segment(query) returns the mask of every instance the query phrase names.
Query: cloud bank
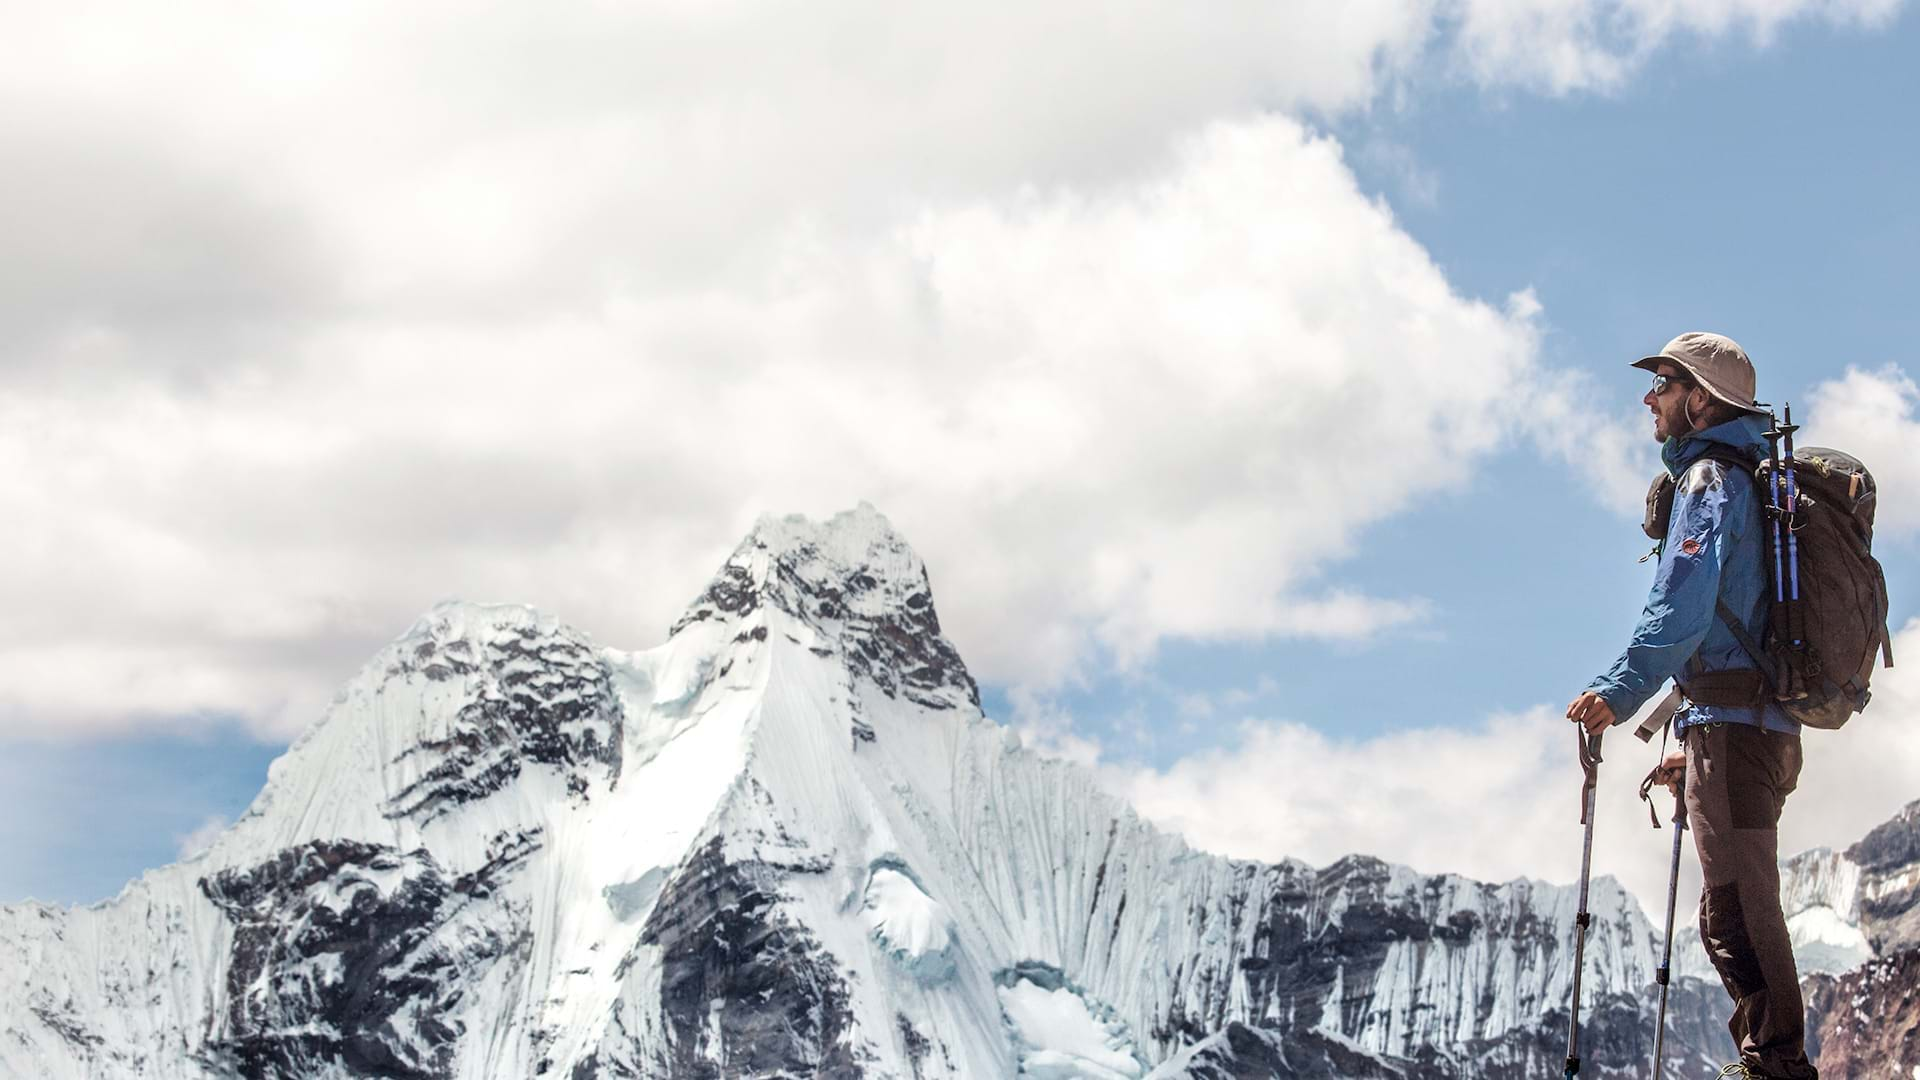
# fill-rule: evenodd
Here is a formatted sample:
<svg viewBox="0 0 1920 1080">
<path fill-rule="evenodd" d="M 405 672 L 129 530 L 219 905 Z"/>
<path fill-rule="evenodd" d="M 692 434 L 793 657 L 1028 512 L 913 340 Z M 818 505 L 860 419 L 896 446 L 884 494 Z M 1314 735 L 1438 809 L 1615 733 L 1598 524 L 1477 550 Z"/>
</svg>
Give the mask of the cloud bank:
<svg viewBox="0 0 1920 1080">
<path fill-rule="evenodd" d="M 985 679 L 1042 688 L 1147 657 L 1167 637 L 1330 636 L 1357 640 L 1421 617 L 1421 597 L 1364 595 L 1338 580 L 1340 556 L 1365 527 L 1464 480 L 1495 448 L 1518 438 L 1615 477 L 1639 471 L 1574 455 L 1541 426 L 1578 388 L 1537 362 L 1542 313 L 1531 295 L 1465 297 L 1349 171 L 1340 147 L 1303 118 L 1368 108 L 1452 70 L 1487 85 L 1602 90 L 1677 35 L 1765 34 L 1793 17 L 1872 23 L 1890 4 L 1756 3 L 1545 5 L 1377 0 L 1334 5 L 985 4 L 934 12 L 873 3 L 581 5 L 122 6 L 15 18 L 0 41 L 0 227 L 0 497 L 19 526 L 0 533 L 0 734 L 50 736 L 236 718 L 277 737 L 304 726 L 354 663 L 445 595 L 532 601 L 621 646 L 651 643 L 761 511 L 828 513 L 867 498 L 884 508 L 933 565 L 949 630 Z M 1574 57 L 1546 75 L 1512 56 Z"/>
<path fill-rule="evenodd" d="M 1557 708 L 1542 706 L 1524 714 L 1494 716 L 1472 727 L 1412 729 L 1361 741 L 1333 738 L 1301 723 L 1243 712 L 1237 740 L 1229 746 L 1188 757 L 1162 770 L 1103 761 L 1100 744 L 1070 735 L 1070 719 L 1041 707 L 1022 711 L 1024 733 L 1036 748 L 1096 767 L 1109 788 L 1129 799 L 1143 815 L 1210 851 L 1267 861 L 1291 855 L 1321 866 L 1351 852 L 1367 853 L 1429 872 L 1450 872 L 1495 882 L 1525 877 L 1563 883 L 1577 879 L 1582 836 L 1574 729 Z M 1781 828 L 1782 855 L 1817 847 L 1845 848 L 1920 795 L 1920 676 L 1909 666 L 1876 674 L 1872 705 L 1841 731 L 1804 733 L 1805 762 L 1797 791 L 1789 797 Z M 1603 747 L 1594 858 L 1595 872 L 1619 878 L 1656 918 L 1664 912 L 1671 832 L 1652 830 L 1636 787 L 1660 755 L 1621 727 L 1610 732 Z M 1895 655 L 1920 655 L 1920 619 L 1895 634 Z M 1683 861 L 1683 909 L 1699 894 L 1698 866 L 1691 856 Z M 1671 797 L 1657 790 L 1654 801 L 1663 824 L 1672 816 Z"/>
</svg>

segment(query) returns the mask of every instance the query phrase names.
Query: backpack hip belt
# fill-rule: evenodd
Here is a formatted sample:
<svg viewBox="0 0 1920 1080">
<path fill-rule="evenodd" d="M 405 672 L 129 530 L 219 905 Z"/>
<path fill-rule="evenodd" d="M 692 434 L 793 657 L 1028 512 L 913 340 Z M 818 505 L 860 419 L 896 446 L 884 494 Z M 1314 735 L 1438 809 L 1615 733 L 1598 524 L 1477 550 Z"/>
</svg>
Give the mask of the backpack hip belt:
<svg viewBox="0 0 1920 1080">
<path fill-rule="evenodd" d="M 1690 674 L 1678 683 L 1681 692 L 1693 704 L 1710 706 L 1741 707 L 1758 706 L 1774 700 L 1772 688 L 1760 671 L 1745 669 Z"/>
</svg>

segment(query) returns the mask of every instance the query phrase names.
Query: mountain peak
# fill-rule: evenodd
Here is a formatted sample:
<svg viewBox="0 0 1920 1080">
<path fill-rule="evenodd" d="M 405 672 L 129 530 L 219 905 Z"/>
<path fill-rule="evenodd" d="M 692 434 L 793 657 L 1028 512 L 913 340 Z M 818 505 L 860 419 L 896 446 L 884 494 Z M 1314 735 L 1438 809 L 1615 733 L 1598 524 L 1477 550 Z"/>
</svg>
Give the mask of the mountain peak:
<svg viewBox="0 0 1920 1080">
<path fill-rule="evenodd" d="M 739 632 L 765 636 L 765 611 L 778 611 L 810 632 L 809 648 L 822 655 L 838 652 L 856 673 L 868 678 L 890 697 L 902 697 L 933 708 L 980 707 L 978 689 L 953 646 L 942 633 L 925 564 L 879 511 L 865 501 L 820 523 L 801 515 L 763 516 L 673 628 L 672 633 L 709 620 L 749 623 Z"/>
<path fill-rule="evenodd" d="M 742 550 L 752 547 L 778 553 L 798 561 L 814 561 L 843 568 L 864 567 L 875 573 L 891 570 L 901 576 L 921 583 L 925 577 L 924 565 L 884 514 L 864 500 L 851 510 L 840 511 L 825 521 L 816 521 L 801 514 L 762 515 L 741 545 Z"/>
<path fill-rule="evenodd" d="M 345 753 L 378 776 L 380 811 L 387 819 L 407 818 L 422 824 L 506 789 L 529 766 L 545 767 L 563 776 L 567 791 L 582 798 L 591 789 L 607 787 L 620 773 L 624 717 L 605 656 L 585 634 L 532 607 L 518 604 L 485 604 L 454 600 L 439 602 L 377 655 L 341 693 L 329 714 L 352 718 L 340 732 L 325 718 L 299 739 L 292 750 L 303 754 L 314 739 L 332 740 L 338 747 L 312 749 L 315 756 L 337 763 L 329 754 Z"/>
</svg>

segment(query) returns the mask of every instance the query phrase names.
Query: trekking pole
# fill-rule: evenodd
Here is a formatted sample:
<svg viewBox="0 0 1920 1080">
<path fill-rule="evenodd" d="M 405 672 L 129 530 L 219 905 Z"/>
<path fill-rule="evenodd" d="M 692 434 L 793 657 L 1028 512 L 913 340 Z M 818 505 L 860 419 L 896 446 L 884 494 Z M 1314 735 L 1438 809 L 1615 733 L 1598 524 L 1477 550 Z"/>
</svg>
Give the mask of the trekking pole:
<svg viewBox="0 0 1920 1080">
<path fill-rule="evenodd" d="M 1781 426 L 1784 444 L 1783 450 L 1785 474 L 1784 507 L 1783 515 L 1787 540 L 1787 554 L 1789 589 L 1787 598 L 1790 602 L 1799 600 L 1799 588 L 1797 558 L 1797 539 L 1794 528 L 1797 505 L 1797 494 L 1794 462 L 1793 433 L 1799 427 L 1791 422 L 1791 406 L 1788 402 L 1784 407 L 1784 420 Z M 1799 646 L 1799 627 L 1794 626 L 1794 645 Z"/>
<path fill-rule="evenodd" d="M 1797 591 L 1797 565 L 1789 569 L 1787 553 L 1791 548 L 1797 556 L 1797 545 L 1791 529 L 1791 502 L 1786 496 L 1791 467 L 1791 430 L 1769 411 L 1770 426 L 1765 435 L 1769 448 L 1767 516 L 1771 519 L 1772 577 L 1775 596 L 1769 611 L 1768 620 L 1774 643 L 1791 642 L 1797 635 L 1792 623 L 1796 606 L 1787 604 L 1788 579 L 1792 578 Z M 1805 695 L 1797 692 L 1794 666 L 1779 648 L 1769 648 L 1770 658 L 1776 668 L 1776 693 L 1782 700 Z M 1784 438 L 1787 443 L 1787 466 L 1783 472 L 1781 443 Z M 1783 540 L 1783 521 L 1787 523 Z"/>
<path fill-rule="evenodd" d="M 1653 1062 L 1653 1080 L 1661 1080 L 1665 1029 L 1668 1000 L 1678 877 L 1684 833 L 1687 827 L 1684 803 L 1685 780 L 1683 776 L 1677 783 L 1675 797 L 1674 826 L 1666 914 L 1664 952 L 1657 974 L 1660 997 Z M 1651 805 L 1650 791 L 1660 770 L 1657 765 L 1643 782 L 1640 794 Z"/>
<path fill-rule="evenodd" d="M 1783 548 L 1781 534 L 1781 519 L 1785 512 L 1780 495 L 1782 483 L 1780 441 L 1784 435 L 1778 417 L 1770 413 L 1771 427 L 1764 433 L 1769 446 L 1770 467 L 1768 471 L 1768 516 L 1771 520 L 1771 530 L 1775 599 L 1776 605 L 1783 605 L 1785 598 L 1785 575 L 1783 571 Z"/>
<path fill-rule="evenodd" d="M 1588 734 L 1583 727 L 1578 733 L 1580 762 L 1584 773 L 1581 821 L 1584 827 L 1584 837 L 1576 923 L 1574 961 L 1568 1049 L 1564 1077 L 1569 1080 L 1579 1074 L 1579 1015 L 1585 936 L 1591 920 L 1588 903 L 1597 785 L 1597 768 L 1601 760 L 1602 733 Z"/>
<path fill-rule="evenodd" d="M 1793 683 L 1793 696 L 1797 698 L 1806 696 L 1804 677 L 1813 673 L 1804 653 L 1804 616 L 1801 609 L 1796 521 L 1799 499 L 1795 469 L 1793 435 L 1798 427 L 1791 421 L 1791 407 L 1789 403 L 1784 405 L 1784 421 L 1781 425 L 1784 444 L 1785 483 L 1783 516 L 1785 524 L 1788 580 L 1787 621 L 1795 673 L 1802 677 Z"/>
</svg>

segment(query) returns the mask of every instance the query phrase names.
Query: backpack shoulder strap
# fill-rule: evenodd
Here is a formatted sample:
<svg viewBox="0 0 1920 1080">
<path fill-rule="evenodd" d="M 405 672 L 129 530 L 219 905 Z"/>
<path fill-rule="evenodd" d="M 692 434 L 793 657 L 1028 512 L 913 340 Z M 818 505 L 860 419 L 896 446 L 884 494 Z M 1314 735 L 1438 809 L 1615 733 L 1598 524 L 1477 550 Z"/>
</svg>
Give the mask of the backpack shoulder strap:
<svg viewBox="0 0 1920 1080">
<path fill-rule="evenodd" d="M 1715 461 L 1732 468 L 1752 479 L 1761 465 L 1761 461 L 1724 444 L 1715 443 L 1710 445 L 1699 457 L 1695 459 L 1695 463 L 1708 460 Z"/>
<path fill-rule="evenodd" d="M 1769 689 L 1777 689 L 1776 673 L 1768 653 L 1746 628 L 1736 614 L 1729 609 L 1723 600 L 1716 596 L 1715 607 L 1718 618 L 1735 637 L 1742 648 L 1753 661 Z M 1712 444 L 1698 460 L 1713 460 L 1738 469 L 1754 480 L 1762 462 L 1723 444 Z"/>
<path fill-rule="evenodd" d="M 1742 624 L 1737 615 L 1728 608 L 1723 600 L 1716 597 L 1715 604 L 1716 613 L 1720 620 L 1735 637 L 1741 647 L 1755 663 L 1756 667 L 1769 689 L 1777 690 L 1778 684 L 1771 660 L 1760 644 Z"/>
</svg>

